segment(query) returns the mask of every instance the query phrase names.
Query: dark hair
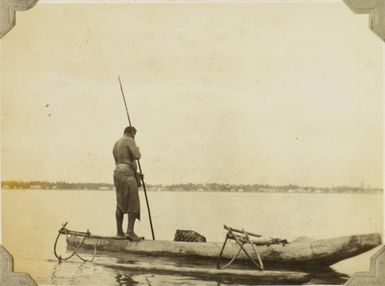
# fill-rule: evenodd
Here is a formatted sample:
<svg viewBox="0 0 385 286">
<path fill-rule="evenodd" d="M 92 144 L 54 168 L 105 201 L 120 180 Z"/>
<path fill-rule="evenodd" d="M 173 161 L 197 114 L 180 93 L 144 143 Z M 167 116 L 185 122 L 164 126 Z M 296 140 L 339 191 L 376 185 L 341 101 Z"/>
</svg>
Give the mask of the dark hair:
<svg viewBox="0 0 385 286">
<path fill-rule="evenodd" d="M 133 135 L 135 135 L 137 131 L 135 127 L 131 126 L 129 126 L 124 129 L 124 134 Z"/>
</svg>

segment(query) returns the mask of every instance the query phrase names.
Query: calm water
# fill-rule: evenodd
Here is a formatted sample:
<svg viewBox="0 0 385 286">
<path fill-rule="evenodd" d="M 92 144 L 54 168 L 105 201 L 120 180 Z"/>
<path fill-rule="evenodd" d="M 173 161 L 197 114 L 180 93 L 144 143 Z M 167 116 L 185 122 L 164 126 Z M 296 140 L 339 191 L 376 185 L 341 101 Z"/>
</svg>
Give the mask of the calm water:
<svg viewBox="0 0 385 286">
<path fill-rule="evenodd" d="M 156 237 L 160 240 L 172 240 L 176 229 L 192 229 L 206 236 L 208 241 L 223 241 L 225 234 L 223 224 L 238 228 L 244 228 L 253 232 L 290 239 L 305 235 L 316 238 L 325 238 L 364 233 L 383 232 L 382 195 L 312 194 L 282 194 L 191 192 L 148 192 Z M 115 235 L 115 193 L 107 191 L 14 190 L 3 190 L 2 195 L 3 217 L 3 245 L 14 255 L 16 272 L 28 272 L 40 284 L 49 284 L 126 285 L 220 285 L 237 283 L 233 281 L 208 281 L 202 278 L 176 275 L 169 276 L 165 275 L 136 273 L 99 265 L 139 259 L 133 256 L 108 256 L 100 252 L 93 263 L 82 263 L 77 259 L 58 264 L 53 253 L 53 244 L 62 222 L 69 221 L 67 228 L 84 231 L 88 229 L 94 234 L 107 235 Z M 315 275 L 311 283 L 327 283 L 340 284 L 351 274 L 358 271 L 369 271 L 369 258 L 376 250 L 333 265 L 333 270 Z M 141 192 L 142 220 L 136 226 L 137 233 L 151 239 L 151 234 L 143 194 Z M 160 260 L 140 258 L 145 263 L 159 264 L 172 263 Z M 59 249 L 64 251 L 65 244 L 63 240 Z"/>
</svg>

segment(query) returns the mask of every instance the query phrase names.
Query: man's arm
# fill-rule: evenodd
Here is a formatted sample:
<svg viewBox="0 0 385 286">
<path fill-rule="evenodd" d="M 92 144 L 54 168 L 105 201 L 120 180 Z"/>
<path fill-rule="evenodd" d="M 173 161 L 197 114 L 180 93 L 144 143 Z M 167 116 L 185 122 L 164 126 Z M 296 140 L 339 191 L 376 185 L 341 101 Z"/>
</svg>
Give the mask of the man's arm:
<svg viewBox="0 0 385 286">
<path fill-rule="evenodd" d="M 136 144 L 135 142 L 132 138 L 128 138 L 127 143 L 128 143 L 128 147 L 132 156 L 134 160 L 139 160 L 141 158 L 141 154 L 139 148 Z"/>
<path fill-rule="evenodd" d="M 113 149 L 113 153 L 112 151 L 115 163 L 116 164 L 118 164 L 118 160 L 117 156 L 116 152 L 117 154 L 116 148 L 116 144 L 115 142 Z"/>
</svg>

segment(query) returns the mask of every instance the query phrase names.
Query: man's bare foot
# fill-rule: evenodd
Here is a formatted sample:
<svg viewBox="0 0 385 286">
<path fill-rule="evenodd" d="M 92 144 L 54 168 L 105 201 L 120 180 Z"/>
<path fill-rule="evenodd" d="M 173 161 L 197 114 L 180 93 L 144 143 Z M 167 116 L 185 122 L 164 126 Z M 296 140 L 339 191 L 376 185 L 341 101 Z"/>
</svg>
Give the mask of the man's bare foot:
<svg viewBox="0 0 385 286">
<path fill-rule="evenodd" d="M 116 236 L 119 237 L 125 237 L 125 236 L 124 232 L 117 232 Z"/>
<path fill-rule="evenodd" d="M 141 238 L 137 236 L 134 232 L 126 232 L 125 236 L 130 239 L 134 241 L 140 241 L 141 239 Z"/>
</svg>

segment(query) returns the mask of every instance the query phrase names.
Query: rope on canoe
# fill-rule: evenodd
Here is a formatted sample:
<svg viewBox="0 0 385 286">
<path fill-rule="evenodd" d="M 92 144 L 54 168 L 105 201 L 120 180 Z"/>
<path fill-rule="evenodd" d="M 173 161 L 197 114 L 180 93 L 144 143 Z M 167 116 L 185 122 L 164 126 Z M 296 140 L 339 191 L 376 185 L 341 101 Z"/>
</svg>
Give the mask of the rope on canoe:
<svg viewBox="0 0 385 286">
<path fill-rule="evenodd" d="M 92 258 L 90 259 L 86 259 L 80 256 L 78 252 L 80 250 L 84 243 L 87 238 L 91 236 L 91 234 L 88 229 L 87 232 L 82 233 L 83 238 L 81 242 L 75 249 L 71 254 L 66 257 L 63 258 L 62 255 L 57 254 L 57 244 L 60 237 L 63 234 L 67 236 L 68 232 L 67 228 L 66 230 L 66 226 L 68 223 L 67 221 L 59 230 L 54 245 L 54 254 L 59 261 L 60 264 L 63 261 L 69 260 L 71 258 L 75 255 L 81 260 L 84 262 L 92 262 L 94 259 L 96 255 L 96 246 L 94 243 L 94 253 Z"/>
<path fill-rule="evenodd" d="M 235 260 L 239 254 L 242 249 L 243 248 L 239 247 L 238 251 L 235 253 L 228 263 L 227 262 L 224 266 L 220 266 L 221 258 L 226 245 L 227 241 L 229 237 L 226 234 L 226 238 L 224 243 L 221 249 L 220 253 L 218 257 L 217 266 L 218 269 L 224 269 L 231 265 Z"/>
<path fill-rule="evenodd" d="M 264 270 L 264 268 L 261 257 L 260 256 L 256 249 L 255 249 L 246 232 L 242 229 L 244 235 L 244 239 L 240 240 L 237 235 L 233 234 L 231 228 L 227 228 L 228 232 L 226 235 L 226 237 L 217 260 L 217 269 L 224 269 L 231 265 L 235 260 L 238 256 L 241 251 L 242 250 L 246 255 L 253 263 L 257 268 L 259 270 Z M 238 251 L 234 254 L 230 261 L 223 266 L 220 265 L 222 256 L 227 242 L 230 239 L 234 239 L 238 245 L 239 247 Z M 253 250 L 258 259 L 259 264 L 255 260 L 248 252 L 243 245 L 247 243 L 251 244 Z"/>
<path fill-rule="evenodd" d="M 252 263 L 256 266 L 258 270 L 264 270 L 264 266 L 260 255 L 255 247 L 255 244 L 260 245 L 264 245 L 268 246 L 272 244 L 282 244 L 283 246 L 289 242 L 285 239 L 275 238 L 269 238 L 262 241 L 252 241 L 249 236 L 257 237 L 262 239 L 262 235 L 246 232 L 244 229 L 240 230 L 229 227 L 225 225 L 223 226 L 227 231 L 226 237 L 218 257 L 217 264 L 217 269 L 224 269 L 231 265 L 239 255 L 242 250 Z M 239 247 L 239 248 L 234 254 L 227 264 L 221 267 L 221 261 L 222 257 L 226 244 L 229 239 L 234 240 Z M 244 244 L 249 244 L 254 254 L 253 257 L 246 249 Z M 255 257 L 257 258 L 258 262 L 256 261 Z"/>
</svg>

